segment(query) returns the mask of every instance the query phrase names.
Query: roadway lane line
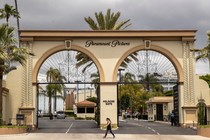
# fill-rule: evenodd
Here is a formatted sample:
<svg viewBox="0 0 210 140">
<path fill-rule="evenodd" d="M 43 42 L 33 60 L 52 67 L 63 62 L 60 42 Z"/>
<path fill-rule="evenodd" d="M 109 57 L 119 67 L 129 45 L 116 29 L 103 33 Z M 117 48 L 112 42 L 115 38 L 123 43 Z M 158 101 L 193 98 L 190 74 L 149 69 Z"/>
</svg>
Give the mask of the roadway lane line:
<svg viewBox="0 0 210 140">
<path fill-rule="evenodd" d="M 135 125 L 146 128 L 152 131 L 158 135 L 159 135 L 161 134 L 157 132 L 157 131 L 150 127 L 144 126 L 139 124 L 129 123 Z"/>
<path fill-rule="evenodd" d="M 68 133 L 73 125 L 73 122 L 69 127 L 67 131 L 66 130 L 66 135 Z"/>
</svg>

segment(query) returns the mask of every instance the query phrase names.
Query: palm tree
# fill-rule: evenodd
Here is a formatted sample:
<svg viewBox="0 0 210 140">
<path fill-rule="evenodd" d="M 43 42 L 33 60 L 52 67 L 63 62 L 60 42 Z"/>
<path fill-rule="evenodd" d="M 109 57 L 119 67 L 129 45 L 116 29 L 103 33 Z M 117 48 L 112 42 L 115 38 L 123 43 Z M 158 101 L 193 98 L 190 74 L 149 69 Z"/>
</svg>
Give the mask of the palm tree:
<svg viewBox="0 0 210 140">
<path fill-rule="evenodd" d="M 98 83 L 100 82 L 100 79 L 99 72 L 96 73 L 92 73 L 90 77 L 91 77 L 92 81 L 92 84 L 91 85 L 95 84 L 94 85 L 97 97 L 97 101 L 95 102 L 97 102 L 97 106 L 95 114 L 96 121 L 99 125 L 100 123 L 100 87 Z"/>
<path fill-rule="evenodd" d="M 139 82 L 144 84 L 145 91 L 146 89 L 149 93 L 151 87 L 152 91 L 157 91 L 162 93 L 163 92 L 163 88 L 162 85 L 161 85 L 158 83 L 157 82 L 158 80 L 156 76 L 152 74 L 148 73 L 147 74 L 143 76 L 144 75 L 141 75 L 139 76 L 141 80 Z M 153 84 L 150 84 L 151 83 Z"/>
<path fill-rule="evenodd" d="M 85 65 L 83 69 L 82 70 L 83 74 L 85 72 L 87 68 L 93 65 L 94 63 L 91 58 L 86 55 L 86 54 L 79 52 L 77 52 L 76 59 L 77 61 L 76 66 L 77 68 L 81 66 Z"/>
<path fill-rule="evenodd" d="M 16 69 L 16 66 L 12 65 L 12 64 L 17 62 L 21 64 L 22 65 L 24 65 L 26 59 L 26 55 L 33 55 L 33 53 L 27 52 L 28 51 L 24 48 L 20 48 L 15 45 L 16 44 L 16 40 L 14 36 L 14 28 L 9 26 L 5 24 L 1 24 L 3 25 L 0 25 L 0 119 L 1 121 L 2 113 L 2 86 L 3 74 L 6 74 L 10 72 L 11 71 Z"/>
<path fill-rule="evenodd" d="M 108 9 L 106 15 L 105 15 L 101 12 L 97 13 L 97 11 L 95 14 L 96 22 L 90 17 L 86 17 L 84 18 L 85 20 L 88 24 L 92 30 L 123 30 L 127 28 L 127 27 L 131 25 L 132 24 L 129 24 L 130 19 L 123 21 L 122 21 L 118 23 L 117 22 L 121 14 L 120 12 L 115 13 L 111 13 L 111 9 Z M 80 52 L 78 52 L 78 54 L 76 56 L 77 61 L 80 61 L 77 63 L 77 67 L 81 66 L 87 63 L 89 63 L 83 68 L 83 72 L 84 71 L 93 64 L 93 62 L 90 57 Z M 122 63 L 121 66 L 125 68 L 126 68 L 128 63 L 133 60 L 127 57 Z M 129 56 L 135 60 L 137 60 L 137 58 L 135 57 L 137 54 L 138 53 L 134 53 Z"/>
<path fill-rule="evenodd" d="M 196 49 L 195 52 L 198 52 L 198 56 L 196 56 L 196 61 L 201 60 L 205 60 L 203 61 L 208 60 L 209 64 L 209 71 L 210 69 L 210 32 L 206 35 L 208 35 L 208 45 L 202 49 Z"/>
<path fill-rule="evenodd" d="M 16 17 L 17 21 L 17 25 L 18 31 L 20 29 L 20 25 L 19 20 L 20 17 L 18 16 Z M 15 0 L 15 8 L 17 13 L 20 13 L 18 11 L 18 7 L 17 0 Z"/>
<path fill-rule="evenodd" d="M 0 9 L 0 19 L 4 19 L 5 17 L 7 26 L 9 26 L 9 19 L 12 15 L 14 18 L 20 18 L 19 14 L 17 10 L 17 9 L 10 5 L 6 4 L 5 3 L 4 8 Z"/>
<path fill-rule="evenodd" d="M 55 68 L 50 67 L 50 69 L 48 70 L 46 74 L 47 76 L 46 78 L 49 83 L 46 87 L 47 91 L 47 95 L 49 98 L 48 106 L 49 108 L 50 119 L 52 119 L 52 112 L 51 107 L 52 97 L 56 98 L 55 99 L 54 109 L 56 109 L 56 103 L 57 93 L 62 93 L 62 89 L 64 88 L 64 85 L 60 83 L 64 82 L 62 81 L 67 79 L 65 77 L 61 75 L 60 71 L 57 69 L 53 69 Z M 55 83 L 57 82 L 58 84 Z"/>
<path fill-rule="evenodd" d="M 118 23 L 117 22 L 121 14 L 120 12 L 115 13 L 111 13 L 111 9 L 108 9 L 106 15 L 104 16 L 105 15 L 101 12 L 97 13 L 96 11 L 95 16 L 97 22 L 96 22 L 90 17 L 86 17 L 84 18 L 85 20 L 88 24 L 92 30 L 122 30 L 126 28 L 132 24 L 126 24 L 129 23 L 130 19 L 123 21 L 122 21 Z"/>
<path fill-rule="evenodd" d="M 125 75 L 121 75 L 122 82 L 123 81 L 127 83 L 130 82 L 135 82 L 135 75 L 128 72 L 126 72 Z"/>
</svg>

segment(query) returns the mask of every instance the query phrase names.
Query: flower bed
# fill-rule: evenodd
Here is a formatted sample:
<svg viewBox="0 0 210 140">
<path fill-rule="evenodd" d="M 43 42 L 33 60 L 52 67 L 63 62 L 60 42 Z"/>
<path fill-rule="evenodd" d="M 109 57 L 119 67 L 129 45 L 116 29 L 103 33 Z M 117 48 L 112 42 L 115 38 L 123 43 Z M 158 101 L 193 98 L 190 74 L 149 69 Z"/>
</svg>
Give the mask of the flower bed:
<svg viewBox="0 0 210 140">
<path fill-rule="evenodd" d="M 210 137 L 210 132 L 209 134 L 210 130 L 210 125 L 204 125 L 202 126 L 198 126 L 197 130 L 197 134 L 201 136 L 208 137 Z"/>
<path fill-rule="evenodd" d="M 27 131 L 27 126 L 0 126 L 0 135 L 9 134 L 15 134 L 26 133 Z"/>
</svg>

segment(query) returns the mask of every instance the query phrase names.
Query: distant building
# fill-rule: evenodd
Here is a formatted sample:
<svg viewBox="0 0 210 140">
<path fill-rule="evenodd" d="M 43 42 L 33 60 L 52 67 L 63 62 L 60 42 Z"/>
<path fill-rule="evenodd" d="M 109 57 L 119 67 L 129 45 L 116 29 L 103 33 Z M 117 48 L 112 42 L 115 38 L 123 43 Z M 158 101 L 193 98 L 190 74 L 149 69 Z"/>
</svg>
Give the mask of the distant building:
<svg viewBox="0 0 210 140">
<path fill-rule="evenodd" d="M 153 97 L 149 99 L 146 103 L 147 104 L 148 118 L 149 121 L 157 121 L 155 120 L 162 121 L 169 121 L 169 114 L 172 112 L 173 108 L 173 96 L 159 96 L 157 97 Z"/>
<path fill-rule="evenodd" d="M 73 106 L 75 103 L 74 96 L 73 92 L 70 92 L 70 93 L 66 95 L 65 102 L 65 110 L 73 110 Z"/>
<path fill-rule="evenodd" d="M 93 118 L 95 117 L 95 113 L 96 103 L 89 101 L 86 100 L 76 103 L 77 111 L 77 117 L 85 118 L 89 117 Z"/>
</svg>

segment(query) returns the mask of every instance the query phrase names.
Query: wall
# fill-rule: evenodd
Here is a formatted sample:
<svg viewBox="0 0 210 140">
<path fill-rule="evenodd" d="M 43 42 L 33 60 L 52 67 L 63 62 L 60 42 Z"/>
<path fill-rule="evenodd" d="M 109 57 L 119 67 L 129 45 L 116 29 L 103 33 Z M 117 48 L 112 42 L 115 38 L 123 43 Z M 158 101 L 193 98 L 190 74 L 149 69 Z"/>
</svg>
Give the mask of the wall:
<svg viewBox="0 0 210 140">
<path fill-rule="evenodd" d="M 192 43 L 190 47 L 188 42 L 194 42 L 195 31 L 188 31 L 184 30 L 182 31 L 139 31 L 117 32 L 86 32 L 78 31 L 72 32 L 46 31 L 47 32 L 31 31 L 21 31 L 21 41 L 33 49 L 35 55 L 31 61 L 27 61 L 33 66 L 25 71 L 28 79 L 24 79 L 23 74 L 24 70 L 20 68 L 14 72 L 10 73 L 7 78 L 7 88 L 11 90 L 10 105 L 9 111 L 11 111 L 10 116 L 15 118 L 15 114 L 19 112 L 19 107 L 25 107 L 22 103 L 24 100 L 24 103 L 30 101 L 26 108 L 36 108 L 36 84 L 33 84 L 32 90 L 32 94 L 22 90 L 23 83 L 27 80 L 27 87 L 31 88 L 32 84 L 30 80 L 34 83 L 36 83 L 38 70 L 42 63 L 51 54 L 61 50 L 66 50 L 64 43 L 65 40 L 72 40 L 72 45 L 69 49 L 77 50 L 83 52 L 91 57 L 99 69 L 101 82 L 102 82 L 101 87 L 101 125 L 105 124 L 106 117 L 110 117 L 115 126 L 117 123 L 117 83 L 117 75 L 119 66 L 123 59 L 133 52 L 140 50 L 145 49 L 144 41 L 145 39 L 152 40 L 151 47 L 149 49 L 161 52 L 171 60 L 176 68 L 179 75 L 180 112 L 180 122 L 185 124 L 184 115 L 185 109 L 182 110 L 183 107 L 191 106 L 195 106 L 195 104 L 189 104 L 185 102 L 189 99 L 193 101 L 197 96 L 197 90 L 203 89 L 205 86 L 199 88 L 195 88 L 193 92 L 192 87 L 196 87 L 193 82 L 194 70 L 194 65 L 190 55 L 191 55 L 190 51 L 193 47 Z M 87 40 L 92 40 L 95 42 L 107 42 L 117 40 L 130 43 L 130 45 L 118 45 L 115 47 L 99 45 L 99 46 L 84 47 Z M 32 123 L 36 124 L 36 110 L 32 110 Z M 106 105 L 106 101 L 108 101 L 113 99 L 112 105 Z M 32 78 L 30 77 L 32 72 Z"/>
</svg>

